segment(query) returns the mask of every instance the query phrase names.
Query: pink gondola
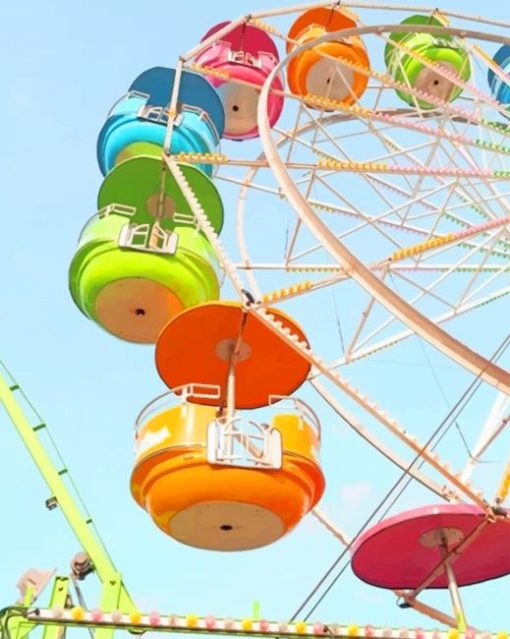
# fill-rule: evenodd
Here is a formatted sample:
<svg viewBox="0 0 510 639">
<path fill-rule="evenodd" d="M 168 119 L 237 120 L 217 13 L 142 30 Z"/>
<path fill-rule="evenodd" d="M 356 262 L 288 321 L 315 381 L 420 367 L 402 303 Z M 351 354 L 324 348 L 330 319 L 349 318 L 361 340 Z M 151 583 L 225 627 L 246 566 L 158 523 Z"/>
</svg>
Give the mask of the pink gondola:
<svg viewBox="0 0 510 639">
<path fill-rule="evenodd" d="M 224 137 L 237 140 L 258 137 L 257 110 L 260 88 L 279 61 L 278 51 L 274 42 L 263 30 L 250 25 L 244 24 L 237 27 L 200 53 L 196 59 L 197 64 L 214 72 L 207 75 L 208 79 L 218 90 L 223 101 L 226 117 Z M 274 92 L 270 94 L 268 102 L 268 114 L 271 127 L 275 125 L 283 109 L 283 95 L 277 91 L 283 91 L 283 79 L 278 74 L 272 85 Z M 224 21 L 210 29 L 203 37 L 202 41 L 210 37 L 230 23 Z"/>
</svg>

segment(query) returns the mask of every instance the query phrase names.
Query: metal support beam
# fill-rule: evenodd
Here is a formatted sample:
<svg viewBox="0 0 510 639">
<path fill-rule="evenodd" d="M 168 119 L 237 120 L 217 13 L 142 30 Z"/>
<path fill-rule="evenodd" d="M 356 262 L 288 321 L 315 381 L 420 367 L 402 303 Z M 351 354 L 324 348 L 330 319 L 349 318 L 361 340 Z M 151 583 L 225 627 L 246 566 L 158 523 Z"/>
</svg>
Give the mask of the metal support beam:
<svg viewBox="0 0 510 639">
<path fill-rule="evenodd" d="M 109 612 L 118 609 L 127 614 L 136 608 L 122 581 L 121 577 L 107 551 L 91 526 L 91 521 L 86 518 L 63 480 L 63 476 L 54 465 L 39 438 L 37 425 L 32 425 L 15 394 L 20 388 L 19 384 L 7 381 L 6 375 L 0 373 L 0 401 L 35 463 L 69 525 L 83 549 L 91 559 L 95 572 L 103 586 L 103 597 L 101 602 L 104 610 Z M 102 639 L 110 639 L 112 634 L 102 635 Z M 54 593 L 63 596 L 63 590 Z M 15 635 L 13 639 L 22 639 Z"/>
<path fill-rule="evenodd" d="M 50 608 L 67 608 L 70 602 L 69 595 L 69 577 L 57 576 L 55 579 L 50 600 Z M 49 625 L 44 628 L 42 639 L 61 639 L 65 633 L 65 629 L 57 625 Z"/>
<path fill-rule="evenodd" d="M 315 639 L 326 636 L 341 639 L 397 639 L 403 636 L 411 635 L 412 631 L 407 628 L 386 628 L 363 625 L 296 621 L 287 623 L 253 619 L 216 618 L 211 616 L 204 618 L 193 615 L 171 615 L 160 613 L 141 614 L 135 618 L 129 615 L 114 615 L 80 610 L 79 615 L 73 614 L 73 610 L 65 610 L 63 615 L 59 616 L 58 623 L 64 626 L 95 628 L 110 628 L 138 634 L 145 632 L 161 632 L 182 634 L 229 635 L 248 637 L 275 636 L 290 639 Z M 51 609 L 38 609 L 27 612 L 28 618 L 35 623 L 42 625 L 55 623 L 55 615 Z M 450 639 L 452 629 L 438 630 L 423 630 L 423 639 Z M 488 633 L 483 633 L 483 639 L 498 639 L 500 633 Z M 475 633 L 475 639 L 482 639 L 482 633 Z"/>
</svg>

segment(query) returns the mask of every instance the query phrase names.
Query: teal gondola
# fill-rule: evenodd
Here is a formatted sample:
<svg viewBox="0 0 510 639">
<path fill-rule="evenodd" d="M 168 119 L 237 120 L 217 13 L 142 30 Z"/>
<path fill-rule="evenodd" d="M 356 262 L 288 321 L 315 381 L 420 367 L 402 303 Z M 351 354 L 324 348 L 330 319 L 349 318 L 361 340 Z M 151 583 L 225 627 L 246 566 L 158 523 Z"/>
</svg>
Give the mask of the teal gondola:
<svg viewBox="0 0 510 639">
<path fill-rule="evenodd" d="M 510 111 L 510 77 L 509 73 L 510 69 L 510 45 L 503 45 L 496 53 L 493 58 L 494 63 L 501 68 L 501 70 L 505 76 L 504 78 L 494 72 L 493 69 L 489 68 L 488 73 L 488 81 L 491 93 L 506 109 Z"/>
<path fill-rule="evenodd" d="M 156 67 L 141 73 L 132 84 L 127 95 L 120 99 L 113 107 L 106 122 L 100 132 L 97 145 L 97 157 L 101 172 L 105 175 L 117 164 L 127 159 L 141 155 L 161 156 L 165 140 L 168 115 L 167 111 L 176 75 L 175 69 Z M 171 153 L 212 153 L 216 149 L 223 134 L 225 122 L 224 109 L 219 95 L 209 82 L 197 74 L 185 71 L 181 75 L 178 100 L 178 113 L 172 136 Z M 213 172 L 210 164 L 198 164 L 199 168 L 209 175 Z"/>
</svg>

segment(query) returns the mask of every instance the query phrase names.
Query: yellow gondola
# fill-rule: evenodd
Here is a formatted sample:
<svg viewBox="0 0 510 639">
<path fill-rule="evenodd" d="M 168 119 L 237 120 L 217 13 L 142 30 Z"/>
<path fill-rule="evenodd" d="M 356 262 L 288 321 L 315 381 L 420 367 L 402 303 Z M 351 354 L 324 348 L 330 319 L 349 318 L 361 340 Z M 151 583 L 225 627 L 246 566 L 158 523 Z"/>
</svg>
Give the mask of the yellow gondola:
<svg viewBox="0 0 510 639">
<path fill-rule="evenodd" d="M 292 409 L 278 411 L 269 423 L 258 422 L 253 413 L 238 413 L 228 422 L 217 418 L 218 407 L 213 405 L 202 405 L 179 399 L 170 394 L 145 409 L 138 422 L 135 465 L 131 480 L 132 494 L 139 505 L 145 508 L 160 529 L 177 540 L 188 545 L 213 550 L 229 551 L 253 549 L 274 542 L 294 528 L 319 500 L 324 490 L 324 478 L 319 464 L 320 432 L 318 422 L 309 408 L 304 403 L 295 401 Z M 193 401 L 195 392 L 211 404 L 218 400 L 217 391 L 192 385 L 189 398 Z"/>
<path fill-rule="evenodd" d="M 156 360 L 160 376 L 174 390 L 148 406 L 137 420 L 136 459 L 130 488 L 136 501 L 147 510 L 156 525 L 168 535 L 188 545 L 217 550 L 246 550 L 272 543 L 294 528 L 305 514 L 315 506 L 324 491 L 324 479 L 318 458 L 320 443 L 320 425 L 313 412 L 301 401 L 286 397 L 303 383 L 310 369 L 309 364 L 255 315 L 250 314 L 237 303 L 213 302 L 180 313 L 162 332 L 156 348 Z M 298 326 L 283 313 L 273 310 L 275 317 L 299 339 L 307 341 Z M 279 408 L 284 400 L 291 403 L 291 408 Z M 257 412 L 242 410 L 256 407 L 261 408 Z"/>
</svg>

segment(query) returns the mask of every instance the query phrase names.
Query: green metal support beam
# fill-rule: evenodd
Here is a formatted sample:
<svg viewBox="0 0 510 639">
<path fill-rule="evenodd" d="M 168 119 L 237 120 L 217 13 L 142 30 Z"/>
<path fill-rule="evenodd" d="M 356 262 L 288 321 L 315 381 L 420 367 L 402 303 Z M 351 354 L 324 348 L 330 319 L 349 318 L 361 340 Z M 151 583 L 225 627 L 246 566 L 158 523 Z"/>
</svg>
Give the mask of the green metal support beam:
<svg viewBox="0 0 510 639">
<path fill-rule="evenodd" d="M 121 575 L 117 574 L 116 578 L 112 579 L 108 584 L 103 584 L 103 589 L 100 604 L 100 609 L 107 611 L 124 610 L 123 594 L 124 594 Z M 114 632 L 114 628 L 103 627 L 95 628 L 94 635 L 95 639 L 112 639 Z"/>
<path fill-rule="evenodd" d="M 49 607 L 53 609 L 57 607 L 61 608 L 65 608 L 69 597 L 69 577 L 57 576 L 54 581 Z M 64 633 L 61 627 L 53 625 L 49 625 L 44 628 L 42 639 L 61 639 Z"/>
<path fill-rule="evenodd" d="M 9 383 L 4 375 L 0 374 L 0 403 L 2 404 L 50 490 L 82 548 L 90 557 L 97 575 L 103 586 L 101 606 L 104 611 L 120 610 L 128 613 L 136 608 L 122 581 L 120 574 L 102 543 L 90 525 L 91 521 L 86 518 L 63 480 L 63 474 L 54 465 L 38 436 L 39 425 L 32 425 L 15 394 L 20 388 L 16 382 Z M 101 628 L 98 632 L 99 639 L 111 639 L 113 630 Z M 56 639 L 54 634 L 42 639 Z M 22 636 L 13 635 L 13 639 L 22 639 Z M 55 588 L 59 587 L 55 582 Z"/>
<path fill-rule="evenodd" d="M 11 610 L 0 612 L 0 636 L 5 637 L 10 637 L 10 639 L 24 639 L 35 626 L 33 622 L 29 621 L 28 622 L 24 616 L 16 614 L 13 615 Z"/>
<path fill-rule="evenodd" d="M 54 581 L 49 606 L 52 610 L 55 606 L 65 608 L 68 597 L 69 591 L 69 578 L 65 576 L 57 576 Z M 35 624 L 27 620 L 23 617 L 15 616 L 9 624 L 8 633 L 12 639 L 25 639 L 34 628 Z M 50 625 L 44 627 L 42 639 L 60 639 L 66 629 L 60 626 Z M 30 607 L 32 594 L 29 587 L 26 592 L 31 596 L 28 602 L 25 598 L 25 606 Z"/>
</svg>

